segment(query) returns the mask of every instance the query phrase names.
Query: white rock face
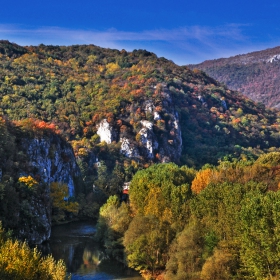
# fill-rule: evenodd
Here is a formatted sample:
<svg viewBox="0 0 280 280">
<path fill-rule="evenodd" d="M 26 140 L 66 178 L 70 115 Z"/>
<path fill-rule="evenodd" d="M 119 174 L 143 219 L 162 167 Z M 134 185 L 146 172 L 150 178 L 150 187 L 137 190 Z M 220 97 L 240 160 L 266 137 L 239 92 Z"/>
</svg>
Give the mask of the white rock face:
<svg viewBox="0 0 280 280">
<path fill-rule="evenodd" d="M 154 112 L 154 119 L 155 121 L 160 120 L 161 120 L 161 118 L 158 112 Z"/>
<path fill-rule="evenodd" d="M 57 182 L 67 184 L 69 192 L 69 196 L 74 196 L 75 193 L 74 184 L 75 177 L 81 176 L 79 167 L 77 165 L 72 147 L 58 136 L 56 135 L 31 139 L 23 138 L 21 142 L 22 148 L 26 153 L 28 160 L 28 171 L 25 169 L 19 172 L 19 176 L 31 176 L 34 178 L 39 177 L 40 182 L 45 182 L 47 186 L 48 186 L 53 182 Z M 36 220 L 32 225 L 32 229 L 29 223 L 27 223 L 19 230 L 19 237 L 25 239 L 34 244 L 39 244 L 50 238 L 51 230 L 51 207 L 49 191 L 50 191 L 48 187 L 46 187 L 45 192 L 38 197 L 33 197 L 26 207 L 29 207 L 28 211 L 33 214 Z"/>
<path fill-rule="evenodd" d="M 147 112 L 148 112 L 152 113 L 154 109 L 155 106 L 154 105 L 152 101 L 151 100 L 147 100 L 149 101 L 146 101 L 144 110 Z"/>
<path fill-rule="evenodd" d="M 141 136 L 140 141 L 142 145 L 145 149 L 145 155 L 148 159 L 152 159 L 154 158 L 153 149 L 153 139 L 152 139 L 150 130 L 146 128 L 142 128 L 139 133 Z"/>
<path fill-rule="evenodd" d="M 154 157 L 154 150 L 158 148 L 158 143 L 156 140 L 156 138 L 152 130 L 153 129 L 153 125 L 151 122 L 144 120 L 142 120 L 141 123 L 143 127 L 139 132 L 139 133 L 141 136 L 140 141 L 141 145 L 144 149 L 144 153 L 147 158 L 149 159 L 153 159 Z"/>
<path fill-rule="evenodd" d="M 152 130 L 153 126 L 153 123 L 150 122 L 146 120 L 142 120 L 141 122 L 142 126 L 148 129 L 148 130 Z"/>
<path fill-rule="evenodd" d="M 272 62 L 280 61 L 280 54 L 276 55 L 275 55 L 268 59 L 267 62 L 274 63 Z"/>
<path fill-rule="evenodd" d="M 97 134 L 99 135 L 101 143 L 103 141 L 104 141 L 108 144 L 111 144 L 113 140 L 113 137 L 112 128 L 109 123 L 108 123 L 106 119 L 103 119 L 97 127 L 98 127 Z"/>
<path fill-rule="evenodd" d="M 129 139 L 128 139 L 124 137 L 120 139 L 121 145 L 120 152 L 126 156 L 126 157 L 131 158 L 135 158 L 139 157 L 139 152 L 137 148 L 138 147 L 136 147 L 130 143 Z"/>
<path fill-rule="evenodd" d="M 40 175 L 41 180 L 48 184 L 54 182 L 58 182 L 63 183 L 68 185 L 69 196 L 74 196 L 75 192 L 74 185 L 74 177 L 78 177 L 80 173 L 79 169 L 76 163 L 72 148 L 68 143 L 67 145 L 58 138 L 53 141 L 49 139 L 35 139 L 29 140 L 23 140 L 23 146 L 26 146 L 27 153 L 30 159 L 30 165 L 37 170 L 37 175 Z"/>
<path fill-rule="evenodd" d="M 174 124 L 174 127 L 177 131 L 178 129 L 178 121 L 176 120 L 172 123 Z"/>
<path fill-rule="evenodd" d="M 152 99 L 146 100 L 141 104 L 141 109 L 146 112 L 153 115 L 152 122 L 149 116 L 149 120 L 140 120 L 142 127 L 138 133 L 140 136 L 137 141 L 139 141 L 138 145 L 132 145 L 133 141 L 128 136 L 120 139 L 121 143 L 121 153 L 128 157 L 142 157 L 147 160 L 154 160 L 157 154 L 157 159 L 161 162 L 171 162 L 169 161 L 179 162 L 182 150 L 182 141 L 179 117 L 178 113 L 174 108 L 174 104 L 169 90 L 165 84 L 162 84 L 162 89 L 160 93 L 161 99 L 156 101 Z M 161 115 L 155 110 L 156 106 L 162 106 L 164 114 L 169 115 L 169 120 L 162 132 L 157 126 L 154 133 L 154 126 L 158 120 L 162 120 Z M 103 124 L 99 134 L 104 133 L 104 137 L 102 139 L 110 138 L 110 129 L 107 124 Z M 131 112 L 135 112 L 139 105 L 135 106 L 135 108 L 131 105 Z"/>
</svg>

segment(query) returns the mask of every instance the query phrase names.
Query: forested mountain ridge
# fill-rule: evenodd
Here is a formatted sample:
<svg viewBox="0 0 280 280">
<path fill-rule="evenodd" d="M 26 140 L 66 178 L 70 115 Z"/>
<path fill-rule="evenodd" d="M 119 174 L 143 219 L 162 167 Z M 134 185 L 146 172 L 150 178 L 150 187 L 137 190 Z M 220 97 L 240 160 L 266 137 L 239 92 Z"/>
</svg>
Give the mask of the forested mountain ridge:
<svg viewBox="0 0 280 280">
<path fill-rule="evenodd" d="M 204 71 L 210 76 L 229 87 L 230 89 L 239 91 L 257 102 L 261 102 L 269 107 L 280 108 L 280 81 L 279 77 L 280 63 L 280 47 L 276 47 L 270 49 L 239 55 L 232 57 L 205 61 L 199 64 L 187 65 L 192 69 L 196 68 Z"/>
<path fill-rule="evenodd" d="M 188 67 L 181 67 L 165 59 L 144 50 L 129 52 L 101 48 L 91 45 L 63 47 L 55 46 L 22 47 L 2 40 L 0 46 L 0 97 L 1 113 L 13 120 L 20 120 L 30 118 L 43 120 L 48 126 L 51 122 L 57 131 L 72 143 L 77 156 L 84 157 L 94 150 L 97 158 L 103 158 L 105 150 L 120 150 L 129 159 L 144 163 L 150 162 L 174 161 L 198 166 L 207 162 L 215 163 L 220 158 L 229 154 L 240 154 L 254 151 L 278 146 L 278 138 L 277 111 L 268 110 L 246 98 L 237 92 L 231 91 L 199 71 L 192 72 Z M 110 144 L 106 146 L 98 144 L 103 140 Z"/>
<path fill-rule="evenodd" d="M 144 50 L 129 52 L 101 48 L 93 45 L 59 46 L 36 46 L 22 47 L 7 41 L 0 41 L 0 113 L 12 121 L 21 123 L 33 129 L 49 129 L 65 138 L 72 146 L 88 192 L 93 186 L 115 193 L 124 181 L 130 181 L 135 172 L 154 163 L 171 162 L 199 167 L 207 163 L 214 164 L 225 157 L 230 158 L 255 158 L 263 152 L 279 150 L 279 115 L 277 110 L 270 110 L 254 102 L 235 91 L 231 91 L 202 72 L 179 66 L 164 58 L 159 58 L 154 54 Z"/>
</svg>

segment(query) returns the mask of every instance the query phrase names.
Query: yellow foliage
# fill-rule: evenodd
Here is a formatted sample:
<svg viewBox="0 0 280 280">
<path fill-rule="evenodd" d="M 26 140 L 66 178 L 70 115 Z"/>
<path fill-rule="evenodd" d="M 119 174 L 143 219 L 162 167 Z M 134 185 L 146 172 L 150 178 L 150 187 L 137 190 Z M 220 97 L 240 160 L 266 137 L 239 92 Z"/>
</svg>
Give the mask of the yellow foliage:
<svg viewBox="0 0 280 280">
<path fill-rule="evenodd" d="M 38 183 L 34 178 L 29 175 L 30 176 L 26 177 L 24 176 L 19 178 L 18 181 L 21 183 L 25 184 L 28 188 L 32 188 L 37 185 L 38 185 Z"/>
<path fill-rule="evenodd" d="M 78 156 L 87 156 L 88 154 L 88 152 L 86 148 L 79 148 L 78 152 Z"/>
<path fill-rule="evenodd" d="M 191 186 L 192 192 L 197 194 L 201 192 L 203 189 L 207 187 L 207 186 L 210 182 L 213 172 L 211 169 L 204 169 L 206 170 L 202 170 L 197 173 L 195 178 L 193 181 Z"/>
<path fill-rule="evenodd" d="M 109 73 L 113 73 L 119 69 L 120 69 L 120 66 L 118 64 L 114 63 L 108 63 L 106 66 L 107 72 Z"/>
<path fill-rule="evenodd" d="M 221 279 L 230 279 L 232 274 L 231 273 L 231 269 L 230 269 L 233 265 L 234 261 L 234 257 L 229 251 L 216 249 L 213 255 L 214 256 L 212 256 L 208 258 L 203 266 L 201 273 L 201 279 L 209 280 L 216 279 L 216 280 Z"/>
<path fill-rule="evenodd" d="M 171 224 L 172 218 L 172 212 L 170 208 L 165 208 L 166 204 L 163 196 L 161 188 L 157 187 L 155 187 L 150 189 L 149 193 L 146 199 L 146 205 L 144 209 L 146 217 L 147 216 L 152 215 L 156 217 L 160 220 L 170 222 Z"/>
<path fill-rule="evenodd" d="M 138 163 L 134 160 L 131 161 L 131 166 L 133 166 L 136 170 L 138 167 Z"/>
<path fill-rule="evenodd" d="M 41 253 L 36 249 L 30 249 L 26 242 L 14 241 L 8 238 L 8 239 L 5 238 L 5 234 L 0 223 L 0 279 L 21 280 L 29 279 L 34 280 L 40 279 L 41 280 L 62 280 L 66 279 L 66 269 L 65 264 L 61 260 L 57 262 L 54 260 L 52 256 L 42 257 Z"/>
<path fill-rule="evenodd" d="M 70 212 L 74 214 L 77 214 L 79 210 L 79 204 L 76 202 L 71 202 L 67 201 L 68 195 L 68 187 L 66 184 L 56 183 L 58 182 L 54 182 L 52 183 L 51 184 L 51 191 L 50 195 L 52 199 L 52 207 L 62 211 L 65 211 Z"/>
</svg>

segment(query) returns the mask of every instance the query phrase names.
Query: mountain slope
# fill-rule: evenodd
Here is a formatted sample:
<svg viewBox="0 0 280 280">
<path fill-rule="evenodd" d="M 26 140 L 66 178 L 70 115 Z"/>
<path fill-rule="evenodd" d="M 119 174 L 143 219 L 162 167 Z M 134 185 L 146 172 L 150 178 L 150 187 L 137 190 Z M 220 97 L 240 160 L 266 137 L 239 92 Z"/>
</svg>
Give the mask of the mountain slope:
<svg viewBox="0 0 280 280">
<path fill-rule="evenodd" d="M 250 53 L 227 58 L 223 58 L 214 60 L 210 60 L 194 65 L 188 65 L 192 69 L 196 68 L 202 70 L 210 76 L 229 87 L 230 89 L 239 91 L 257 102 L 261 102 L 269 107 L 280 108 L 280 47 L 276 47 L 274 48 Z"/>
<path fill-rule="evenodd" d="M 278 112 L 271 110 L 267 110 L 260 104 L 256 104 L 235 91 L 231 91 L 200 71 L 192 71 L 187 67 L 180 67 L 169 61 L 145 50 L 137 50 L 130 52 L 99 48 L 91 45 L 63 47 L 55 46 L 22 47 L 5 41 L 0 41 L 0 96 L 1 114 L 6 115 L 13 120 L 29 118 L 42 120 L 41 126 L 50 125 L 71 143 L 84 176 L 91 187 L 93 180 L 105 186 L 109 183 L 99 181 L 95 164 L 104 164 L 108 167 L 107 181 L 111 178 L 112 170 L 122 168 L 124 175 L 121 180 L 129 180 L 135 170 L 155 162 L 166 162 L 171 161 L 197 166 L 201 166 L 206 163 L 216 164 L 219 159 L 228 156 L 238 157 L 242 155 L 253 156 L 271 148 L 278 149 L 279 143 Z"/>
</svg>

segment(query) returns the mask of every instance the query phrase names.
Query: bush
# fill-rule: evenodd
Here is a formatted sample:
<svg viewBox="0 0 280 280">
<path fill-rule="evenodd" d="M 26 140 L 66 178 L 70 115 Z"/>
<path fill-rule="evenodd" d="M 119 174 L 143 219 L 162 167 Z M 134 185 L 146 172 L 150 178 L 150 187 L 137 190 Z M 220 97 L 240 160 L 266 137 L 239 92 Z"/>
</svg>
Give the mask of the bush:
<svg viewBox="0 0 280 280">
<path fill-rule="evenodd" d="M 30 249 L 26 242 L 15 241 L 8 237 L 8 236 L 4 231 L 1 224 L 0 225 L 0 279 L 19 280 L 38 280 L 36 279 L 45 280 L 58 280 L 71 279 L 66 276 L 66 269 L 65 265 L 62 260 L 55 261 L 52 256 L 43 257 L 37 249 Z"/>
</svg>

